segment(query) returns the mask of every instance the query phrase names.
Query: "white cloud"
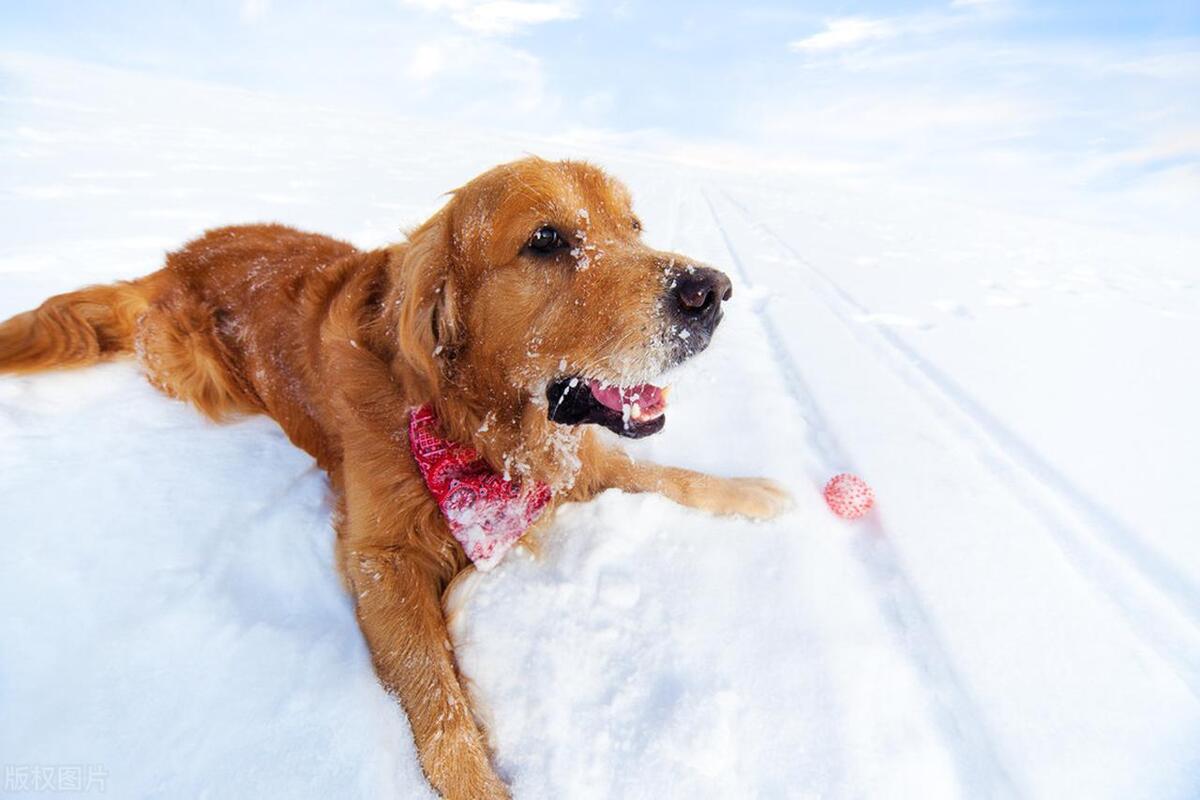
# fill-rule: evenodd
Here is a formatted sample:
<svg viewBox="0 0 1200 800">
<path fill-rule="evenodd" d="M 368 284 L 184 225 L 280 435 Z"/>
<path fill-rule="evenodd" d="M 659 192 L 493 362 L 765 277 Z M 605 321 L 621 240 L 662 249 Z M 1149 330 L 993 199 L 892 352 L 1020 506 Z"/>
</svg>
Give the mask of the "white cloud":
<svg viewBox="0 0 1200 800">
<path fill-rule="evenodd" d="M 547 125 L 557 120 L 563 101 L 549 87 L 542 59 L 505 41 L 469 32 L 453 31 L 445 35 L 427 37 L 400 50 L 396 63 L 404 79 L 387 84 L 392 92 L 385 102 L 403 104 L 414 112 L 475 122 L 487 120 L 496 127 L 515 127 L 526 130 L 534 119 Z M 376 53 L 363 53 L 363 62 L 377 62 L 387 56 Z"/>
<path fill-rule="evenodd" d="M 415 49 L 406 71 L 409 77 L 419 81 L 425 81 L 442 71 L 445 65 L 445 56 L 443 50 L 435 44 L 422 44 Z"/>
<path fill-rule="evenodd" d="M 483 0 L 399 0 L 405 5 L 425 11 L 430 17 L 425 23 L 435 26 L 439 33 L 419 36 L 400 62 L 410 91 L 431 107 L 439 102 L 450 102 L 450 107 L 441 111 L 465 119 L 473 117 L 490 119 L 502 125 L 525 123 L 532 112 L 548 122 L 562 106 L 561 99 L 549 89 L 540 57 L 502 40 L 507 36 L 533 26 L 578 16 L 576 0 Z M 406 33 L 413 34 L 412 26 L 406 26 Z"/>
<path fill-rule="evenodd" d="M 239 9 L 239 16 L 242 22 L 247 23 L 255 23 L 264 17 L 270 11 L 271 0 L 242 0 Z"/>
<path fill-rule="evenodd" d="M 826 54 L 854 49 L 869 43 L 915 36 L 926 36 L 969 25 L 976 25 L 1005 16 L 1007 6 L 1003 0 L 952 0 L 948 7 L 910 14 L 887 17 L 850 16 L 827 19 L 823 30 L 787 44 L 790 50 L 811 55 Z"/>
<path fill-rule="evenodd" d="M 893 21 L 885 19 L 875 19 L 860 17 L 846 17 L 827 21 L 825 30 L 802 39 L 789 43 L 789 48 L 798 52 L 818 52 L 835 50 L 855 46 L 866 42 L 892 38 L 900 34 L 901 30 Z"/>
<path fill-rule="evenodd" d="M 565 3 L 543 2 L 518 2 L 514 0 L 497 0 L 476 5 L 454 15 L 455 21 L 467 28 L 481 33 L 494 34 L 506 34 L 514 32 L 521 27 L 574 18 L 578 14 Z"/>
<path fill-rule="evenodd" d="M 452 20 L 462 27 L 479 34 L 499 36 L 513 34 L 524 28 L 549 22 L 573 19 L 580 15 L 574 3 L 563 0 L 486 0 L 482 3 L 475 0 L 403 0 L 408 4 L 430 11 L 441 11 L 448 12 Z"/>
</svg>

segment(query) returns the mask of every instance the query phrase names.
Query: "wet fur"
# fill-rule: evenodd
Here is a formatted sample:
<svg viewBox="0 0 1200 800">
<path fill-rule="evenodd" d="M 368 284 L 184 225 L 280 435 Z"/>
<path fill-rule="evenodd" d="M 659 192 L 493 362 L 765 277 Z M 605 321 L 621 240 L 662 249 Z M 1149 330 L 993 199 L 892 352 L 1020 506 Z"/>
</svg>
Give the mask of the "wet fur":
<svg viewBox="0 0 1200 800">
<path fill-rule="evenodd" d="M 88 364 L 135 352 L 152 383 L 216 420 L 249 413 L 267 413 L 327 471 L 336 501 L 337 559 L 381 682 L 406 710 L 425 774 L 445 798 L 507 798 L 459 678 L 443 612 L 442 593 L 469 564 L 450 534 L 409 453 L 405 433 L 409 407 L 433 402 L 448 438 L 472 445 L 498 470 L 549 483 L 556 489 L 555 502 L 584 500 L 607 488 L 661 493 L 680 503 L 718 513 L 770 517 L 785 505 L 786 495 L 767 480 L 719 478 L 633 461 L 587 427 L 569 428 L 550 423 L 536 393 L 564 365 L 615 381 L 648 380 L 663 367 L 660 322 L 664 270 L 685 258 L 650 250 L 638 238 L 626 189 L 589 164 L 529 159 L 496 168 L 454 192 L 447 205 L 400 244 L 366 253 L 334 239 L 273 224 L 214 229 L 168 256 L 163 269 L 139 280 L 69 292 L 0 324 L 0 372 L 23 373 Z M 569 231 L 582 224 L 601 258 L 586 269 L 561 257 L 551 263 L 522 255 L 523 242 L 544 221 Z"/>
</svg>

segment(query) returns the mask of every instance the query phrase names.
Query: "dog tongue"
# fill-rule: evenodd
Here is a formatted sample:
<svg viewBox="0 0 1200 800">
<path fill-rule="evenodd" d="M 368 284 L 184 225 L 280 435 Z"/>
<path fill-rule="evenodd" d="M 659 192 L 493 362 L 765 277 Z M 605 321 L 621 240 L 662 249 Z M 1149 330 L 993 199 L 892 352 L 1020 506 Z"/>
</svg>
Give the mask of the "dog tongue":
<svg viewBox="0 0 1200 800">
<path fill-rule="evenodd" d="M 626 407 L 637 406 L 638 412 L 635 418 L 645 419 L 657 417 L 665 411 L 666 401 L 663 390 L 651 384 L 642 384 L 626 387 L 613 386 L 589 379 L 588 385 L 595 399 L 603 405 L 615 411 L 624 413 Z"/>
</svg>

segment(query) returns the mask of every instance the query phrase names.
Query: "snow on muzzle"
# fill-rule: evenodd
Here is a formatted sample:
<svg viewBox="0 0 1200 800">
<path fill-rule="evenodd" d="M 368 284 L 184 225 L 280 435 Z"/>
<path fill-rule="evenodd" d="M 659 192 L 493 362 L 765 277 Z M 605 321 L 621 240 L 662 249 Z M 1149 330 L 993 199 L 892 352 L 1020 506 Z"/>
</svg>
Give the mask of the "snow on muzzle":
<svg viewBox="0 0 1200 800">
<path fill-rule="evenodd" d="M 671 366 L 680 363 L 707 348 L 717 327 L 723 318 L 722 304 L 733 296 L 731 281 L 725 274 L 713 268 L 688 263 L 682 267 L 673 267 L 668 273 L 665 302 L 667 328 L 665 343 L 669 349 Z"/>
<path fill-rule="evenodd" d="M 668 391 L 650 383 L 618 385 L 577 375 L 557 379 L 547 386 L 548 416 L 552 421 L 568 425 L 599 424 L 624 437 L 639 438 L 657 433 L 664 427 Z M 732 286 L 727 276 L 714 269 L 689 264 L 668 274 L 666 297 L 668 310 L 665 337 L 670 348 L 670 365 L 677 364 L 706 348 L 722 318 L 721 303 L 732 297 Z"/>
</svg>

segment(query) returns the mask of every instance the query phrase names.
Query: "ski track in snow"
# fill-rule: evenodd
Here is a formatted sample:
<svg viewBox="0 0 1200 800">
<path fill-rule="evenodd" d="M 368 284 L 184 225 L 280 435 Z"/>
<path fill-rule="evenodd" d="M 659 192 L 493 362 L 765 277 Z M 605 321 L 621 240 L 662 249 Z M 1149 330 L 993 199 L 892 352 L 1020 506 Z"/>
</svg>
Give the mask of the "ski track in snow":
<svg viewBox="0 0 1200 800">
<path fill-rule="evenodd" d="M 1096 584 L 1099 591 L 1119 604 L 1135 633 L 1144 637 L 1176 669 L 1195 695 L 1200 698 L 1200 589 L 1158 553 L 1141 541 L 1125 522 L 1073 484 L 1031 447 L 891 329 L 853 324 L 874 314 L 764 223 L 755 220 L 744 206 L 724 192 L 725 199 L 756 229 L 788 253 L 795 264 L 818 280 L 817 289 L 853 335 L 932 404 L 962 419 L 956 430 L 962 439 L 976 444 L 979 460 L 1046 522 L 1046 526 L 1081 572 Z M 707 201 L 719 226 L 717 212 Z"/>
<path fill-rule="evenodd" d="M 1012 797 L 1017 793 L 1011 777 L 1001 763 L 974 702 L 955 672 L 917 592 L 901 566 L 889 536 L 875 514 L 862 521 L 856 550 L 872 578 L 886 617 L 895 626 L 897 639 L 927 679 L 927 690 L 933 695 L 946 743 L 954 750 L 962 784 L 969 787 L 972 797 Z M 786 377 L 787 385 L 803 416 L 815 426 L 809 442 L 823 464 L 822 476 L 855 469 L 850 457 L 839 444 L 792 356 L 787 352 L 771 314 L 760 308 L 757 312 L 777 364 Z M 749 286 L 755 285 L 706 191 L 700 192 L 739 277 Z"/>
<path fill-rule="evenodd" d="M 536 556 L 522 548 L 457 590 L 451 628 L 465 678 L 517 800 L 540 798 L 1196 798 L 1200 788 L 1200 559 L 1171 515 L 1105 495 L 1102 483 L 1023 422 L 961 359 L 989 358 L 1000 375 L 1023 374 L 998 338 L 1030 336 L 1029 314 L 1084 308 L 1110 323 L 1136 311 L 1195 334 L 1196 280 L 1169 246 L 1128 265 L 1097 261 L 1088 230 L 1069 226 L 1030 239 L 1022 221 L 965 208 L 954 219 L 979 237 L 921 239 L 900 216 L 875 218 L 874 193 L 823 177 L 710 170 L 633 150 L 469 132 L 372 113 L 354 119 L 243 92 L 12 57 L 0 61 L 12 84 L 0 117 L 0 211 L 15 222 L 0 233 L 0 318 L 58 291 L 153 271 L 163 251 L 216 224 L 271 218 L 378 247 L 437 208 L 440 192 L 522 152 L 593 157 L 631 185 L 648 241 L 728 270 L 736 291 L 711 349 L 677 375 L 665 433 L 628 445 L 634 455 L 721 474 L 766 474 L 793 490 L 797 508 L 771 523 L 709 518 L 657 498 L 608 492 L 589 504 L 563 508 Z M 38 377 L 0 377 L 0 641 L 0 765 L 103 764 L 112 797 L 429 797 L 402 714 L 376 682 L 347 597 L 333 572 L 330 510 L 321 473 L 265 418 L 217 426 L 151 390 L 128 363 Z M 875 485 L 879 508 L 858 524 L 833 519 L 819 495 L 824 480 L 848 469 Z M 1194 474 L 1188 430 L 1180 430 L 1157 457 Z M 918 306 L 884 280 L 882 295 L 866 291 L 890 269 L 909 270 Z M 1148 437 L 1181 427 L 1180 401 L 1146 424 Z M 1115 454 L 1103 475 L 1149 463 L 1132 451 Z M 976 350 L 953 347 L 969 325 Z M 1012 328 L 984 328 L 990 313 Z"/>
</svg>

